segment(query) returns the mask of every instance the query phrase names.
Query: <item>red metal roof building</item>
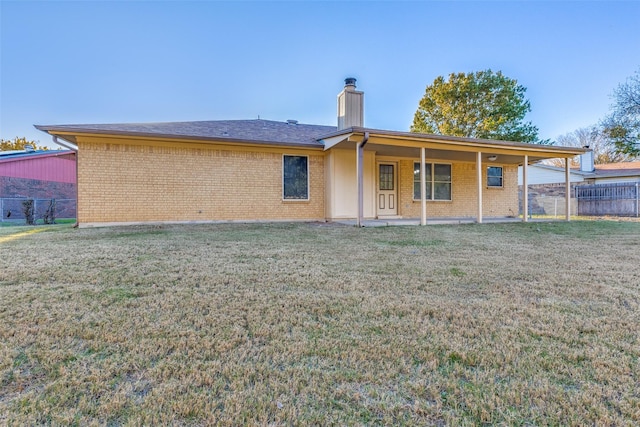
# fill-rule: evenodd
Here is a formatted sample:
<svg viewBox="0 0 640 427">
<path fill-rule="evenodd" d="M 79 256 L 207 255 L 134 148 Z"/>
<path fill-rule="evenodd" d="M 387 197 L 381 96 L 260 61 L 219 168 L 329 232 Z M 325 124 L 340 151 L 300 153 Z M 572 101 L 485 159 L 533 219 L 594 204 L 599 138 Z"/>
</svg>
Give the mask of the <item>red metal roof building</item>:
<svg viewBox="0 0 640 427">
<path fill-rule="evenodd" d="M 76 179 L 75 152 L 68 150 L 39 150 L 37 151 L 12 151 L 0 152 L 0 176 L 69 183 L 75 183 Z"/>
<path fill-rule="evenodd" d="M 69 150 L 21 150 L 19 151 L 0 151 L 0 209 L 2 213 L 2 220 L 10 220 L 23 218 L 21 202 L 26 199 L 34 199 L 36 203 L 36 216 L 41 213 L 52 199 L 56 199 L 56 211 L 57 217 L 73 218 L 76 214 L 76 152 Z"/>
</svg>

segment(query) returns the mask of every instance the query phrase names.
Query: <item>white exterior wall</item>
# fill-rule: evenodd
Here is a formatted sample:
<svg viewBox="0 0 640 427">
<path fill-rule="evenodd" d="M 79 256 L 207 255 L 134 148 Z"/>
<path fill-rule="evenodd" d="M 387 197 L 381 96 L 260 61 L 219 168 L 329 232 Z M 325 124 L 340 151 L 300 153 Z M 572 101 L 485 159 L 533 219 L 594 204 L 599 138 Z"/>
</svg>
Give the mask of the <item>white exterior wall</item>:
<svg viewBox="0 0 640 427">
<path fill-rule="evenodd" d="M 538 165 L 529 165 L 527 171 L 527 183 L 528 185 L 565 183 L 565 170 L 557 170 L 536 166 Z M 570 170 L 570 182 L 573 183 L 582 182 L 585 180 L 584 176 L 574 173 Z M 522 174 L 522 165 L 518 169 L 518 185 L 522 185 L 523 181 Z"/>
<path fill-rule="evenodd" d="M 338 95 L 338 129 L 340 130 L 356 126 L 361 127 L 364 125 L 364 93 L 360 91 L 356 91 L 349 86 Z"/>
<path fill-rule="evenodd" d="M 624 183 L 630 183 L 640 182 L 640 176 L 633 176 L 629 177 L 617 177 L 599 178 L 588 180 L 590 183 L 597 184 Z"/>
<path fill-rule="evenodd" d="M 326 179 L 325 202 L 328 219 L 356 218 L 358 210 L 358 192 L 356 170 L 356 150 L 332 149 L 328 154 L 326 160 Z M 363 177 L 364 181 L 363 199 L 364 209 L 364 218 L 375 218 L 375 184 L 376 180 L 375 151 L 364 151 Z"/>
</svg>

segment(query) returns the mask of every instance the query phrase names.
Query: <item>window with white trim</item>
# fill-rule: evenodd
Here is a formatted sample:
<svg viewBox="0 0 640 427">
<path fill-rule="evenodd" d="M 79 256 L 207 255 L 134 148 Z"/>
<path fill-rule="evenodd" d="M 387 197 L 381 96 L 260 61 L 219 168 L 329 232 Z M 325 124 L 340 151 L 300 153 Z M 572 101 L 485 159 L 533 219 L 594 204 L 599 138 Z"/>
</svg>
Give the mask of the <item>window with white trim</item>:
<svg viewBox="0 0 640 427">
<path fill-rule="evenodd" d="M 426 193 L 426 200 L 434 200 L 451 201 L 452 181 L 451 164 L 425 163 Z M 414 165 L 414 200 L 421 200 L 421 194 L 420 163 L 416 162 Z"/>
<path fill-rule="evenodd" d="M 309 200 L 308 163 L 308 156 L 303 156 L 283 155 L 283 199 L 288 200 Z"/>
<path fill-rule="evenodd" d="M 495 166 L 488 166 L 487 169 L 487 187 L 499 187 L 499 188 L 503 187 L 503 168 Z"/>
</svg>

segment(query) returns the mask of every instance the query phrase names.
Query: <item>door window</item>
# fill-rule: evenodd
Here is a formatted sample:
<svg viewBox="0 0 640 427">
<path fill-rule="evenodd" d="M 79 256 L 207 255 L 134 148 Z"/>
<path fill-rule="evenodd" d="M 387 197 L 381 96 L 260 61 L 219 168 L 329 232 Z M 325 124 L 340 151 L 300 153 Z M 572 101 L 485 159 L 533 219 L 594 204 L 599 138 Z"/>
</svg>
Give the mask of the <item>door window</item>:
<svg viewBox="0 0 640 427">
<path fill-rule="evenodd" d="M 394 190 L 394 165 L 386 164 L 379 164 L 379 190 Z"/>
</svg>

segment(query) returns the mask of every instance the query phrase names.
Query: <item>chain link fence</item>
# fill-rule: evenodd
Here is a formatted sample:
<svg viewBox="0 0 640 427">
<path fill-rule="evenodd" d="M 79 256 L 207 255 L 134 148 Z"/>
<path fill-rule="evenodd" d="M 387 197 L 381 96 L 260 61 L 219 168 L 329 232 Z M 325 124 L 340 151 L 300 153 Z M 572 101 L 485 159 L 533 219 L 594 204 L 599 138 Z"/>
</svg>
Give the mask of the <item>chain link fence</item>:
<svg viewBox="0 0 640 427">
<path fill-rule="evenodd" d="M 26 221 L 23 202 L 29 200 L 33 200 L 33 204 L 34 218 L 37 223 L 42 223 L 44 217 L 51 213 L 49 211 L 53 200 L 55 207 L 55 218 L 76 218 L 76 199 L 55 199 L 33 198 L 0 198 L 0 209 L 1 215 L 0 222 L 25 223 Z"/>
</svg>

